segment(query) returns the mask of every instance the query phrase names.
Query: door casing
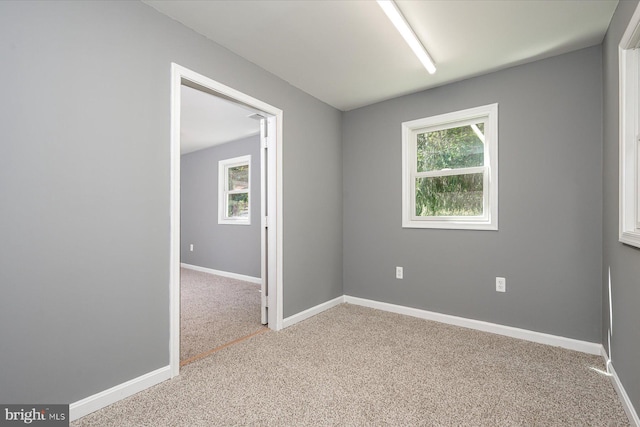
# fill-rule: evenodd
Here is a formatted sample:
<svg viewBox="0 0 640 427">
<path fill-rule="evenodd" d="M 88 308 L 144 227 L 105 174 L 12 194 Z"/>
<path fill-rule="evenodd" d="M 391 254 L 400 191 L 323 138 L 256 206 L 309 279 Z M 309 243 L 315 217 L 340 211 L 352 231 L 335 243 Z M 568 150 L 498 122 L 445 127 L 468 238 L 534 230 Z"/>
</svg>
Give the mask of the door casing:
<svg viewBox="0 0 640 427">
<path fill-rule="evenodd" d="M 172 378 L 179 374 L 180 328 L 180 113 L 181 109 L 180 88 L 182 84 L 196 87 L 214 95 L 242 104 L 259 111 L 267 117 L 269 136 L 269 145 L 266 151 L 265 161 L 267 168 L 267 186 L 262 190 L 266 206 L 266 217 L 261 218 L 262 226 L 266 228 L 262 244 L 263 252 L 263 282 L 266 278 L 269 329 L 282 330 L 283 317 L 282 300 L 282 270 L 283 266 L 282 251 L 282 208 L 283 204 L 282 189 L 282 145 L 283 111 L 268 104 L 172 62 L 171 67 L 171 124 L 170 223 L 170 362 Z"/>
</svg>

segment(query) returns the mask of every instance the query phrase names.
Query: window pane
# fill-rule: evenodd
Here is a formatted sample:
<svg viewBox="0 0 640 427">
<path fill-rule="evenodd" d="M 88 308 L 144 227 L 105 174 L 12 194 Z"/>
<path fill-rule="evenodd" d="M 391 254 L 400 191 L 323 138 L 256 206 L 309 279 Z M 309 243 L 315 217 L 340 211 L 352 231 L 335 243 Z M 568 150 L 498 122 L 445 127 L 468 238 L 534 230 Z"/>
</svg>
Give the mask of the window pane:
<svg viewBox="0 0 640 427">
<path fill-rule="evenodd" d="M 249 204 L 248 193 L 241 193 L 237 194 L 229 194 L 228 199 L 227 216 L 230 218 L 239 218 L 248 217 L 248 208 Z"/>
<path fill-rule="evenodd" d="M 480 122 L 476 124 L 417 134 L 417 171 L 422 172 L 438 170 L 482 166 L 484 165 L 484 123 Z"/>
<path fill-rule="evenodd" d="M 248 189 L 249 185 L 248 180 L 249 165 L 243 165 L 242 166 L 230 167 L 228 170 L 229 181 L 229 186 L 228 190 L 239 190 Z"/>
<path fill-rule="evenodd" d="M 420 217 L 431 216 L 479 216 L 483 214 L 483 173 L 422 178 L 416 179 L 416 216 Z"/>
</svg>

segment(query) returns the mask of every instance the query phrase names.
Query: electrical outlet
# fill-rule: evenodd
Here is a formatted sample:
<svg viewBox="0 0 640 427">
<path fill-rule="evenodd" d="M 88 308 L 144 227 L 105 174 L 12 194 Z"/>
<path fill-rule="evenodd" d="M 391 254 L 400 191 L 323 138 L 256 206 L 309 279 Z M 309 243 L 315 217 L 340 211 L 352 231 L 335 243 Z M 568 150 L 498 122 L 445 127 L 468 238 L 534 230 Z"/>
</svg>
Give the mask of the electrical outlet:
<svg viewBox="0 0 640 427">
<path fill-rule="evenodd" d="M 496 277 L 496 291 L 499 292 L 506 292 L 506 279 L 503 277 Z"/>
<path fill-rule="evenodd" d="M 396 278 L 399 279 L 403 279 L 403 267 L 397 266 L 396 269 Z"/>
<path fill-rule="evenodd" d="M 194 250 L 194 245 L 192 244 L 190 244 L 190 251 L 193 252 Z"/>
</svg>

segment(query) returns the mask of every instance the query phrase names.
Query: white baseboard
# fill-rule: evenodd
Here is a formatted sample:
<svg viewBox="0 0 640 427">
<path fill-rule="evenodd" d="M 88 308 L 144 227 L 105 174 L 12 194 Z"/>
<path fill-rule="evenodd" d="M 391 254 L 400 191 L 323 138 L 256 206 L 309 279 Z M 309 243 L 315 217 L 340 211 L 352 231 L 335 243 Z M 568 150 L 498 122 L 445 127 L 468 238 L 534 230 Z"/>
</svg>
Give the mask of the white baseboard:
<svg viewBox="0 0 640 427">
<path fill-rule="evenodd" d="M 589 342 L 558 336 L 502 325 L 434 312 L 381 302 L 344 295 L 345 303 L 354 304 L 424 319 L 502 335 L 534 342 L 545 344 L 596 355 L 601 355 L 601 344 Z"/>
<path fill-rule="evenodd" d="M 181 267 L 193 270 L 207 273 L 230 278 L 258 284 L 263 283 L 261 278 L 229 272 L 222 271 L 188 264 L 184 263 L 181 263 Z"/>
<path fill-rule="evenodd" d="M 301 312 L 283 319 L 283 328 L 286 328 L 320 313 L 338 305 L 344 303 L 344 296 L 342 296 L 310 308 Z"/>
<path fill-rule="evenodd" d="M 158 369 L 106 390 L 93 395 L 71 404 L 69 410 L 70 410 L 69 419 L 73 421 L 116 402 L 171 378 L 171 370 L 169 365 Z"/>
<path fill-rule="evenodd" d="M 614 368 L 613 363 L 609 363 L 608 367 L 611 375 L 611 380 L 614 388 L 626 413 L 631 425 L 635 427 L 640 427 L 640 418 L 634 407 L 632 402 L 622 384 Z M 606 365 L 609 358 L 606 349 L 602 345 L 601 353 Z"/>
<path fill-rule="evenodd" d="M 344 295 L 283 319 L 283 328 L 286 328 L 338 305 L 344 303 L 358 305 L 443 323 L 502 335 L 548 345 L 556 346 L 595 355 L 601 355 L 606 362 L 608 358 L 606 351 L 601 344 L 594 343 L 517 328 L 414 308 Z M 70 405 L 70 422 L 75 420 L 166 380 L 171 378 L 171 366 L 166 366 L 81 400 Z M 640 419 L 632 403 L 611 364 L 609 364 L 613 384 L 631 423 L 636 427 L 640 427 Z M 182 263 L 183 267 L 206 272 L 216 271 Z"/>
</svg>

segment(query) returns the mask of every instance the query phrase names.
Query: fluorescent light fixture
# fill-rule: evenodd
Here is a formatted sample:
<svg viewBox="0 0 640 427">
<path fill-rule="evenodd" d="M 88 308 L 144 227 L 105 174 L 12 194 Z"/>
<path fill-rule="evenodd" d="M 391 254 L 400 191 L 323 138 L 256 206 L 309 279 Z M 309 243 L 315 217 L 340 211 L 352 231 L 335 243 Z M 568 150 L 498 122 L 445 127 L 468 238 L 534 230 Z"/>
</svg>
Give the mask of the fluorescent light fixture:
<svg viewBox="0 0 640 427">
<path fill-rule="evenodd" d="M 424 47 L 415 34 L 397 7 L 393 0 L 377 0 L 378 5 L 380 6 L 418 58 L 430 74 L 434 74 L 436 70 L 435 64 Z"/>
</svg>

